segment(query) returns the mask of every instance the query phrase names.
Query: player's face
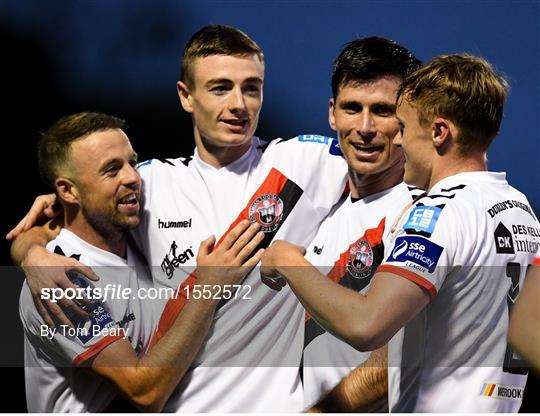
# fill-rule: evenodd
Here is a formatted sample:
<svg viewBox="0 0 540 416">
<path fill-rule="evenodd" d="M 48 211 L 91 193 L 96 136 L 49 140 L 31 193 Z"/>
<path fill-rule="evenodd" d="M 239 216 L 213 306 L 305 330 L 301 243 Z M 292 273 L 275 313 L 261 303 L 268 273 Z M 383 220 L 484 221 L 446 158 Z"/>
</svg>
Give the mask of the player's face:
<svg viewBox="0 0 540 416">
<path fill-rule="evenodd" d="M 432 170 L 433 156 L 434 148 L 432 144 L 431 129 L 421 125 L 419 120 L 418 111 L 407 99 L 402 99 L 397 108 L 397 116 L 400 123 L 400 133 L 396 136 L 395 143 L 402 146 L 405 154 L 405 168 L 404 181 L 409 184 L 424 189 L 428 189 Z"/>
<path fill-rule="evenodd" d="M 115 233 L 133 228 L 139 224 L 139 198 L 141 179 L 135 167 L 137 156 L 131 146 L 129 139 L 122 130 L 112 129 L 93 133 L 84 139 L 73 142 L 71 148 L 71 157 L 81 210 L 88 222 L 98 230 L 110 233 Z"/>
<path fill-rule="evenodd" d="M 353 82 L 339 88 L 336 99 L 330 101 L 329 121 L 332 128 L 337 131 L 341 150 L 350 168 L 359 175 L 369 175 L 381 173 L 397 165 L 401 168 L 403 155 L 402 150 L 393 144 L 393 140 L 399 129 L 399 124 L 395 114 L 397 92 L 401 83 L 401 78 L 394 76 L 385 76 L 376 80 L 359 84 Z"/>
<path fill-rule="evenodd" d="M 187 112 L 191 113 L 194 125 L 195 139 L 198 146 L 202 144 L 210 151 L 228 147 L 238 147 L 243 148 L 251 143 L 251 139 L 256 129 L 263 100 L 264 66 L 256 55 L 244 57 L 238 57 L 225 55 L 212 55 L 204 58 L 197 58 L 193 63 L 191 69 L 193 85 L 189 86 L 183 83 L 179 83 L 179 92 L 182 105 Z"/>
</svg>

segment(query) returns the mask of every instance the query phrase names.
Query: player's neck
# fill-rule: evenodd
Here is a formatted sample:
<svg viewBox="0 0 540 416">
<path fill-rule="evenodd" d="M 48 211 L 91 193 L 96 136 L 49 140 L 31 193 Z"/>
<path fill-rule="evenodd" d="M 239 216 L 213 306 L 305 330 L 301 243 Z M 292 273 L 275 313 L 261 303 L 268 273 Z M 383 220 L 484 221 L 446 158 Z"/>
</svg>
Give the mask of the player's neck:
<svg viewBox="0 0 540 416">
<path fill-rule="evenodd" d="M 351 196 L 354 198 L 363 198 L 389 189 L 397 185 L 403 181 L 403 176 L 404 170 L 403 163 L 401 160 L 400 162 L 383 171 L 375 174 L 360 174 L 349 169 L 349 185 L 351 192 Z"/>
<path fill-rule="evenodd" d="M 214 168 L 219 169 L 226 166 L 242 157 L 247 152 L 248 152 L 251 146 L 252 140 L 246 142 L 235 146 L 216 146 L 203 139 L 200 139 L 196 141 L 198 153 L 201 160 Z"/>
<path fill-rule="evenodd" d="M 75 234 L 88 243 L 98 248 L 116 255 L 125 259 L 127 247 L 127 242 L 125 233 L 121 231 L 114 231 L 98 230 L 87 221 L 80 212 L 79 212 L 74 215 L 69 212 L 69 210 L 65 210 L 65 228 Z"/>
<path fill-rule="evenodd" d="M 432 189 L 437 183 L 446 178 L 461 173 L 470 172 L 487 171 L 487 160 L 486 153 L 481 152 L 477 152 L 464 157 L 458 154 L 446 157 L 438 158 L 434 164 L 427 188 L 428 191 Z"/>
</svg>

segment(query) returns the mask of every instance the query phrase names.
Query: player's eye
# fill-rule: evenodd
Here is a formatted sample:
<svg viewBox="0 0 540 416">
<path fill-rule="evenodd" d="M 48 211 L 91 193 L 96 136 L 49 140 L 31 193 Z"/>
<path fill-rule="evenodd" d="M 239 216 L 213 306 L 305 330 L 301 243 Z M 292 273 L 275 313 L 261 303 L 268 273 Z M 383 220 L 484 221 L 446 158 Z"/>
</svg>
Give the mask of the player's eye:
<svg viewBox="0 0 540 416">
<path fill-rule="evenodd" d="M 356 103 L 345 103 L 341 108 L 348 114 L 355 114 L 361 112 L 362 112 L 362 106 Z"/>
<path fill-rule="evenodd" d="M 395 116 L 395 109 L 393 106 L 383 105 L 379 105 L 377 106 L 376 106 L 372 109 L 373 113 L 379 116 L 384 117 L 391 117 Z"/>
<path fill-rule="evenodd" d="M 253 96 L 258 96 L 260 93 L 261 89 L 259 85 L 253 84 L 248 84 L 248 85 L 244 87 L 244 90 L 248 95 Z"/>
<path fill-rule="evenodd" d="M 210 90 L 213 94 L 218 95 L 222 95 L 226 93 L 229 89 L 229 88 L 223 85 L 219 85 L 212 87 Z"/>
<path fill-rule="evenodd" d="M 115 176 L 118 172 L 120 170 L 120 166 L 117 164 L 112 164 L 114 165 L 110 165 L 105 168 L 104 173 L 108 176 Z"/>
</svg>

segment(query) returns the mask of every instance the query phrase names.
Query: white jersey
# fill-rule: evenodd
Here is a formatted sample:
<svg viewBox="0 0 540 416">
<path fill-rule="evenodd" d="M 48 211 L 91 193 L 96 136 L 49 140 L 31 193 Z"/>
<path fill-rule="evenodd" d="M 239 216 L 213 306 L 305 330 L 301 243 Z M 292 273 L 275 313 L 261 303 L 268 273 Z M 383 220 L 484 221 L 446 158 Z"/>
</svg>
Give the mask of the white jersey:
<svg viewBox="0 0 540 416">
<path fill-rule="evenodd" d="M 242 219 L 259 222 L 266 236 L 261 246 L 268 246 L 273 239 L 283 239 L 306 247 L 319 225 L 343 193 L 348 169 L 335 140 L 322 136 L 305 135 L 286 141 L 278 139 L 266 143 L 254 137 L 250 151 L 224 168 L 217 169 L 203 162 L 196 151 L 194 158 L 144 162 L 138 167 L 143 180 L 143 215 L 141 224 L 135 232 L 135 238 L 152 267 L 156 287 L 176 287 L 181 283 L 193 283 L 192 273 L 196 264 L 195 256 L 201 241 L 214 234 L 218 239 Z M 303 309 L 289 287 L 277 292 L 261 283 L 259 270 L 255 269 L 245 278 L 236 298 L 222 303 L 216 313 L 210 332 L 193 365 L 169 400 L 164 410 L 168 412 L 244 412 L 293 411 L 303 409 L 303 397 L 299 374 L 303 340 Z M 159 332 L 165 331 L 183 305 L 171 300 L 167 305 L 161 318 Z"/>
<path fill-rule="evenodd" d="M 394 336 L 389 345 L 389 403 L 391 411 L 404 412 L 515 412 L 519 409 L 526 380 L 526 371 L 520 367 L 523 363 L 507 344 L 506 337 L 510 312 L 524 279 L 527 265 L 531 262 L 540 242 L 540 226 L 524 195 L 507 184 L 504 173 L 468 172 L 448 177 L 436 184 L 425 197 L 420 199 L 396 221 L 396 229 L 385 246 L 385 260 L 378 270 L 382 272 L 390 272 L 412 281 L 424 288 L 432 299 L 425 309 Z"/>
<path fill-rule="evenodd" d="M 53 336 L 45 332 L 47 327 L 35 308 L 30 291 L 25 280 L 20 297 L 20 314 L 24 331 L 25 376 L 27 403 L 29 412 L 49 413 L 64 412 L 102 412 L 117 393 L 110 383 L 82 368 L 91 366 L 91 361 L 107 346 L 125 336 L 129 337 L 130 342 L 137 353 L 144 353 L 152 335 L 153 326 L 151 308 L 142 309 L 142 303 L 136 299 L 118 299 L 103 301 L 94 301 L 94 307 L 88 320 L 78 328 L 79 332 L 75 334 L 69 333 L 67 328 L 57 327 Z M 109 284 L 115 284 L 117 288 L 131 288 L 135 297 L 138 289 L 152 287 L 151 278 L 140 258 L 132 250 L 128 249 L 128 261 L 109 252 L 100 249 L 86 242 L 68 230 L 62 229 L 59 235 L 46 246 L 49 251 L 72 257 L 89 266 L 101 266 L 92 268 L 100 277 L 99 281 L 90 283 L 85 278 L 78 276 L 72 277 L 72 282 L 79 287 L 105 288 Z"/>
<path fill-rule="evenodd" d="M 307 250 L 306 259 L 328 277 L 341 285 L 363 293 L 367 290 L 369 283 L 384 255 L 383 238 L 385 231 L 385 218 L 387 211 L 401 210 L 413 200 L 414 195 L 404 182 L 389 189 L 355 201 L 348 197 L 323 223 L 319 231 Z M 303 376 L 305 407 L 311 406 L 338 383 L 344 377 L 369 357 L 369 352 L 362 353 L 325 331 L 308 313 L 306 319 Z"/>
</svg>

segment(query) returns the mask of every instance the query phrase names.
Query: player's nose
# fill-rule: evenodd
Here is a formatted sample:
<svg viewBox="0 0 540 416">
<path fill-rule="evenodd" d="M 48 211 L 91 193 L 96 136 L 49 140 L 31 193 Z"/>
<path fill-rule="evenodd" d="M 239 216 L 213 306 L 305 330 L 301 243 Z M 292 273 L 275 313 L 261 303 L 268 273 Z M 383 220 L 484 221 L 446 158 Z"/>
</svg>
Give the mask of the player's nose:
<svg viewBox="0 0 540 416">
<path fill-rule="evenodd" d="M 122 170 L 122 184 L 129 187 L 134 189 L 138 189 L 141 183 L 141 179 L 138 170 L 133 166 L 127 163 L 126 163 Z"/>
<path fill-rule="evenodd" d="M 241 88 L 234 88 L 231 93 L 229 97 L 229 108 L 231 112 L 244 111 L 246 108 L 245 98 Z"/>
<path fill-rule="evenodd" d="M 371 112 L 367 111 L 363 111 L 359 116 L 357 123 L 357 129 L 359 133 L 362 137 L 367 137 L 372 136 L 376 134 L 376 130 L 375 121 Z"/>
</svg>

